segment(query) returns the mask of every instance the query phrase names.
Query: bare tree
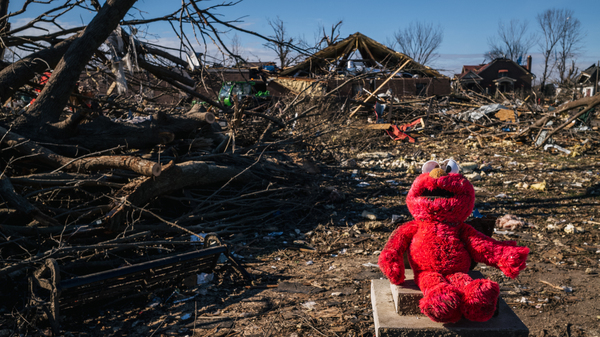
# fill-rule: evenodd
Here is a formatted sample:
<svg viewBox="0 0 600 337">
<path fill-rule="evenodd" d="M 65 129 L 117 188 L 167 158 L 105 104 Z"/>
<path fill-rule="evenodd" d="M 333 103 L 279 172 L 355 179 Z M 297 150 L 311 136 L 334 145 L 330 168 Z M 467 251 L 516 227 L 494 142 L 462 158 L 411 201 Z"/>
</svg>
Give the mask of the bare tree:
<svg viewBox="0 0 600 337">
<path fill-rule="evenodd" d="M 535 34 L 528 34 L 528 22 L 515 19 L 513 19 L 507 24 L 499 20 L 498 26 L 497 35 L 493 37 L 488 38 L 488 44 L 490 51 L 484 55 L 490 61 L 497 58 L 504 57 L 508 58 L 514 61 L 518 61 L 519 59 L 523 59 L 530 49 L 535 43 Z"/>
<path fill-rule="evenodd" d="M 8 24 L 8 18 L 4 16 L 6 16 L 8 12 L 8 8 L 9 0 L 0 0 L 0 36 L 4 35 L 10 28 Z M 0 43 L 0 61 L 4 60 L 3 59 L 4 51 L 5 49 L 3 43 Z"/>
<path fill-rule="evenodd" d="M 240 38 L 239 37 L 236 32 L 236 34 L 232 37 L 230 44 L 231 42 L 230 50 L 232 54 L 230 57 L 234 65 L 235 65 L 241 62 L 244 63 L 245 61 L 243 57 L 242 58 L 243 49 Z"/>
<path fill-rule="evenodd" d="M 281 70 L 289 66 L 301 57 L 292 47 L 295 41 L 294 38 L 289 36 L 286 29 L 283 21 L 278 17 L 274 20 L 268 19 L 268 24 L 273 28 L 274 35 L 270 36 L 270 41 L 264 44 L 265 47 L 274 51 L 279 59 Z"/>
<path fill-rule="evenodd" d="M 569 11 L 564 27 L 563 35 L 558 44 L 558 50 L 556 54 L 556 66 L 561 84 L 566 82 L 571 77 L 567 72 L 567 65 L 569 60 L 574 58 L 581 49 L 581 41 L 585 35 L 581 27 L 581 22 L 576 18 L 572 17 L 573 12 Z M 574 62 L 573 65 L 569 70 L 571 74 L 575 73 Z"/>
<path fill-rule="evenodd" d="M 393 50 L 396 50 L 397 44 L 395 38 L 391 38 L 388 36 L 387 38 L 386 36 L 385 44 L 387 47 Z"/>
<path fill-rule="evenodd" d="M 549 9 L 537 15 L 537 21 L 542 32 L 542 36 L 539 40 L 538 44 L 544 58 L 544 68 L 541 81 L 541 88 L 543 89 L 554 68 L 557 56 L 555 52 L 557 46 L 560 46 L 561 41 L 565 41 L 573 36 L 568 37 L 567 31 L 572 30 L 574 25 L 570 22 L 577 20 L 573 16 L 573 11 L 566 9 Z M 575 30 L 579 32 L 579 24 L 575 26 Z M 571 51 L 573 46 L 570 46 Z"/>
<path fill-rule="evenodd" d="M 340 40 L 340 33 L 341 27 L 343 23 L 343 20 L 339 20 L 336 24 L 332 24 L 330 32 L 327 32 L 324 25 L 320 24 L 317 31 L 315 35 L 315 41 L 316 41 L 314 49 L 316 50 L 320 50 L 326 47 L 328 47 L 334 44 Z"/>
<path fill-rule="evenodd" d="M 441 26 L 434 26 L 433 23 L 411 22 L 408 27 L 403 30 L 398 30 L 394 35 L 399 47 L 399 51 L 414 59 L 417 63 L 426 64 L 439 56 L 435 52 L 441 45 L 443 38 L 443 32 Z"/>
</svg>

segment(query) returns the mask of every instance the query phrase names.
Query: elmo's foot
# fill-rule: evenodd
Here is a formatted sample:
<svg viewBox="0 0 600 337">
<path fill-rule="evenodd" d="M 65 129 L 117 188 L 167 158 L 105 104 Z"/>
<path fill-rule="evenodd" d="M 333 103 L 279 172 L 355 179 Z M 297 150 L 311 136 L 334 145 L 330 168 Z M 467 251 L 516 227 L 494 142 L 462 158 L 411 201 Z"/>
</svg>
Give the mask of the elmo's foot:
<svg viewBox="0 0 600 337">
<path fill-rule="evenodd" d="M 434 321 L 444 323 L 456 323 L 462 316 L 461 307 L 462 297 L 457 288 L 449 284 L 441 283 L 430 289 L 424 297 L 420 301 L 420 311 Z"/>
<path fill-rule="evenodd" d="M 462 309 L 462 312 L 466 318 L 472 321 L 483 322 L 489 320 L 494 314 L 500 291 L 498 284 L 488 279 L 476 279 L 464 288 L 464 301 Z"/>
</svg>

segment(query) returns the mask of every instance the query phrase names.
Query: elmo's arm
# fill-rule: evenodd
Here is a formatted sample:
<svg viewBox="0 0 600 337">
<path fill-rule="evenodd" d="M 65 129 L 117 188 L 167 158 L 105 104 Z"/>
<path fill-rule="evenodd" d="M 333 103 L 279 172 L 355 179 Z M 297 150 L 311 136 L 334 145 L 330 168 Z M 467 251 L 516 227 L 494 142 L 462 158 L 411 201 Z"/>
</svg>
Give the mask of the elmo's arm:
<svg viewBox="0 0 600 337">
<path fill-rule="evenodd" d="M 392 283 L 398 285 L 404 283 L 404 267 L 403 254 L 408 248 L 413 237 L 417 230 L 417 226 L 416 221 L 411 221 L 400 226 L 392 233 L 386 245 L 379 256 L 378 263 L 381 270 Z"/>
<path fill-rule="evenodd" d="M 516 242 L 512 241 L 501 242 L 486 236 L 464 222 L 461 226 L 461 240 L 466 246 L 471 256 L 476 262 L 480 262 L 498 268 L 506 275 L 512 278 L 518 277 L 520 271 L 525 269 L 527 257 L 529 252 L 529 248 L 525 247 L 516 246 Z"/>
</svg>

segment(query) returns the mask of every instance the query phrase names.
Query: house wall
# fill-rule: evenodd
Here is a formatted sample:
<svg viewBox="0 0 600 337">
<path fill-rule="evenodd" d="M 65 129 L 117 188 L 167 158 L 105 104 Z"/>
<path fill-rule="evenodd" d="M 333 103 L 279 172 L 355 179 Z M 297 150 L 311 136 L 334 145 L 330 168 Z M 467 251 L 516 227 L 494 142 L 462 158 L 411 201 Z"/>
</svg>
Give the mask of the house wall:
<svg viewBox="0 0 600 337">
<path fill-rule="evenodd" d="M 384 93 L 390 89 L 394 97 L 417 96 L 447 95 L 451 93 L 450 78 L 399 78 L 388 81 L 377 93 Z M 367 79 L 350 82 L 339 89 L 339 95 L 344 97 L 349 96 L 353 96 L 358 92 L 365 92 L 360 90 L 361 87 L 371 92 L 384 83 L 386 79 L 380 79 L 372 80 Z M 343 80 L 330 80 L 328 83 L 328 91 L 334 89 L 345 81 Z"/>
<path fill-rule="evenodd" d="M 590 97 L 594 95 L 595 93 L 595 87 L 593 86 L 589 86 L 587 87 L 583 87 L 582 91 L 583 97 Z"/>
<path fill-rule="evenodd" d="M 390 80 L 379 92 L 384 93 L 390 88 L 394 96 L 398 97 L 409 96 L 428 96 L 437 95 L 442 96 L 451 94 L 450 78 L 399 78 Z M 381 79 L 376 81 L 376 87 L 382 84 L 386 79 Z"/>
</svg>

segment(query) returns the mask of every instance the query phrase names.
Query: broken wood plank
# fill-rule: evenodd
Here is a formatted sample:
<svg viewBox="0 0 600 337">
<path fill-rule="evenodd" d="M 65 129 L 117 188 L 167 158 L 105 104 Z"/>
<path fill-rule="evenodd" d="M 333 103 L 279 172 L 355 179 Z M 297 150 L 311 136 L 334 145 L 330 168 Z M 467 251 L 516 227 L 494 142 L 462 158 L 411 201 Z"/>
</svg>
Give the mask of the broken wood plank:
<svg viewBox="0 0 600 337">
<path fill-rule="evenodd" d="M 366 99 L 363 100 L 363 103 L 367 101 L 372 97 L 390 80 L 401 70 L 412 60 L 409 59 L 403 64 L 395 71 L 377 88 L 371 93 L 369 95 Z M 352 111 L 349 117 L 350 118 L 360 109 L 360 105 L 359 107 Z"/>
</svg>

